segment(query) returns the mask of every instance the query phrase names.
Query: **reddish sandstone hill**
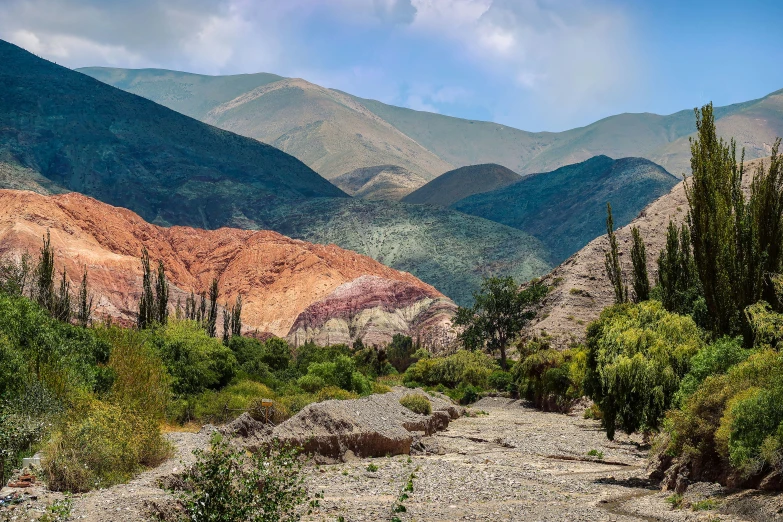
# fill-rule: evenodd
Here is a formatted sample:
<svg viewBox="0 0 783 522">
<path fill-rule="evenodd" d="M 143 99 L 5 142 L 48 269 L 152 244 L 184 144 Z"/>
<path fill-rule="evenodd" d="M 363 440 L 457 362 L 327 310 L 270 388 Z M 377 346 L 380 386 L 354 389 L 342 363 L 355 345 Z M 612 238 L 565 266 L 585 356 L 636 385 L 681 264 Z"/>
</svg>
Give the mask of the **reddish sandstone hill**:
<svg viewBox="0 0 783 522">
<path fill-rule="evenodd" d="M 18 255 L 25 250 L 34 254 L 40 249 L 42 237 L 49 228 L 59 270 L 64 266 L 74 284 L 78 281 L 84 266 L 88 269 L 91 288 L 96 297 L 97 313 L 133 321 L 141 285 L 140 251 L 145 245 L 153 261 L 163 260 L 172 286 L 171 307 L 188 292 L 205 290 L 213 277 L 218 276 L 222 294 L 219 302 L 233 302 L 239 293 L 244 299 L 243 322 L 246 330 L 268 332 L 300 342 L 312 338 L 333 342 L 349 342 L 359 336 L 369 343 L 385 343 L 397 332 L 432 339 L 444 337 L 456 306 L 436 290 L 409 274 L 389 268 L 369 258 L 332 245 L 324 246 L 291 239 L 275 232 L 223 228 L 211 231 L 184 227 L 163 228 L 148 223 L 132 211 L 111 206 L 76 193 L 46 196 L 26 191 L 0 190 L 0 255 Z"/>
</svg>

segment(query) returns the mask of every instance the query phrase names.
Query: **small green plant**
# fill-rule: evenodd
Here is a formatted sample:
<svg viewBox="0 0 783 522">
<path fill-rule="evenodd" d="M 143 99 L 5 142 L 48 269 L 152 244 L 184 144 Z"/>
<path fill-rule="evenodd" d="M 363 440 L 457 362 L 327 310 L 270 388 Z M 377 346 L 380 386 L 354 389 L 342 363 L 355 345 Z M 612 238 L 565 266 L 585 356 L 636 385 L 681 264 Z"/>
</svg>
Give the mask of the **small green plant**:
<svg viewBox="0 0 783 522">
<path fill-rule="evenodd" d="M 716 508 L 718 504 L 718 502 L 712 499 L 704 499 L 693 504 L 692 509 L 695 511 L 707 511 L 712 510 Z"/>
<path fill-rule="evenodd" d="M 680 494 L 674 494 L 666 498 L 666 502 L 672 506 L 672 509 L 678 509 L 682 508 L 683 500 L 683 496 Z"/>
<path fill-rule="evenodd" d="M 66 522 L 70 516 L 72 508 L 72 503 L 71 498 L 67 497 L 61 500 L 55 500 L 51 505 L 47 506 L 46 513 L 38 520 L 41 522 Z"/>
<path fill-rule="evenodd" d="M 431 414 L 432 410 L 431 403 L 425 396 L 417 394 L 409 394 L 404 396 L 399 400 L 400 404 L 415 413 L 426 415 Z"/>
<path fill-rule="evenodd" d="M 596 449 L 591 449 L 587 454 L 588 456 L 595 457 L 600 460 L 604 459 L 604 454 L 603 452 Z"/>
<path fill-rule="evenodd" d="M 297 448 L 276 443 L 252 455 L 231 446 L 227 439 L 215 434 L 209 451 L 195 450 L 197 461 L 183 476 L 188 487 L 181 495 L 189 522 L 201 522 L 225 520 L 245 520 L 257 522 L 288 521 L 299 520 L 303 505 L 309 505 L 310 509 L 318 506 L 320 494 L 310 499 L 305 488 L 302 470 L 303 463 L 300 452 Z"/>
<path fill-rule="evenodd" d="M 585 296 L 588 294 L 585 290 L 577 288 L 572 288 L 569 290 L 569 294 L 577 296 Z"/>
<path fill-rule="evenodd" d="M 343 470 L 342 473 L 344 476 L 348 476 L 349 474 L 350 473 L 346 470 Z"/>
<path fill-rule="evenodd" d="M 378 467 L 378 466 L 373 463 L 370 463 L 366 468 L 368 472 L 377 472 L 379 468 Z"/>
</svg>

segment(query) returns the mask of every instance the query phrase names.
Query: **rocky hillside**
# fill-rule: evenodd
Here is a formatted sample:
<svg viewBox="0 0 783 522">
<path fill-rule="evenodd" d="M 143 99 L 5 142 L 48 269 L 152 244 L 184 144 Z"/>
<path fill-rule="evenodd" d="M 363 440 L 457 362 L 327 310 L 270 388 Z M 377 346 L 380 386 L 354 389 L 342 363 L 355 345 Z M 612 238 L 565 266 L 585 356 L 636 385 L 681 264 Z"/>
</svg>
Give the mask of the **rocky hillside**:
<svg viewBox="0 0 783 522">
<path fill-rule="evenodd" d="M 218 277 L 223 294 L 219 302 L 233 302 L 238 294 L 244 299 L 243 320 L 245 329 L 285 336 L 298 343 L 313 339 L 335 343 L 349 342 L 358 337 L 370 343 L 387 343 L 396 332 L 420 337 L 433 342 L 447 337 L 454 304 L 433 288 L 409 274 L 394 270 L 364 256 L 333 246 L 322 246 L 291 239 L 274 232 L 223 228 L 211 231 L 184 227 L 165 228 L 149 224 L 132 211 L 114 207 L 75 193 L 47 197 L 26 191 L 0 190 L 0 254 L 17 256 L 26 251 L 36 254 L 47 229 L 51 231 L 52 243 L 59 269 L 64 267 L 76 285 L 86 265 L 99 313 L 127 321 L 133 321 L 141 288 L 141 269 L 139 257 L 143 245 L 147 248 L 153 261 L 163 260 L 172 286 L 171 306 L 191 291 L 205 291 L 213 277 Z"/>
<path fill-rule="evenodd" d="M 518 174 L 500 165 L 494 164 L 483 164 L 463 167 L 447 172 L 413 192 L 404 198 L 403 202 L 418 204 L 430 204 L 445 207 L 449 206 L 460 200 L 475 194 L 487 192 L 505 187 L 522 180 Z"/>
<path fill-rule="evenodd" d="M 529 336 L 546 332 L 555 338 L 555 345 L 566 348 L 571 341 L 584 341 L 586 325 L 598 318 L 601 311 L 614 303 L 614 292 L 606 276 L 603 254 L 608 250 L 608 237 L 604 234 L 589 243 L 541 280 L 553 287 L 525 334 Z M 616 230 L 620 252 L 620 260 L 625 274 L 631 274 L 632 268 L 630 257 L 632 226 L 638 227 L 646 247 L 648 272 L 651 284 L 655 284 L 657 273 L 657 259 L 665 244 L 667 228 L 670 220 L 678 226 L 687 218 L 688 204 L 685 192 L 684 182 L 680 182 L 669 192 L 650 204 L 629 224 Z M 764 159 L 747 162 L 744 184 L 747 188 L 754 172 Z"/>
<path fill-rule="evenodd" d="M 386 200 L 397 201 L 427 183 L 425 179 L 411 172 L 404 168 L 393 165 L 382 165 L 374 167 L 360 168 L 337 177 L 331 180 L 336 186 L 351 196 L 369 200 Z"/>
<path fill-rule="evenodd" d="M 560 168 L 552 172 L 526 176 L 516 183 L 493 191 L 471 196 L 454 203 L 451 208 L 465 213 L 482 217 L 525 231 L 542 241 L 549 249 L 551 263 L 560 263 L 605 230 L 606 203 L 611 202 L 616 225 L 622 226 L 628 223 L 647 205 L 667 192 L 677 183 L 677 179 L 658 165 L 642 158 L 626 158 L 614 160 L 606 156 L 597 156 L 586 161 Z"/>
<path fill-rule="evenodd" d="M 200 120 L 270 143 L 295 156 L 329 179 L 358 168 L 389 164 L 404 167 L 428 180 L 453 168 L 494 162 L 521 174 L 546 172 L 599 155 L 615 158 L 640 157 L 653 161 L 678 176 L 689 171 L 688 137 L 696 131 L 692 107 L 668 115 L 626 113 L 608 117 L 586 126 L 561 132 L 530 132 L 494 123 L 462 119 L 394 106 L 328 89 L 297 79 L 288 79 L 269 74 L 210 77 L 172 71 L 87 68 L 79 70 L 112 85 L 145 97 Z M 750 158 L 767 157 L 775 136 L 783 134 L 783 94 L 783 89 L 759 99 L 714 109 L 718 131 L 722 137 L 736 136 Z"/>
</svg>

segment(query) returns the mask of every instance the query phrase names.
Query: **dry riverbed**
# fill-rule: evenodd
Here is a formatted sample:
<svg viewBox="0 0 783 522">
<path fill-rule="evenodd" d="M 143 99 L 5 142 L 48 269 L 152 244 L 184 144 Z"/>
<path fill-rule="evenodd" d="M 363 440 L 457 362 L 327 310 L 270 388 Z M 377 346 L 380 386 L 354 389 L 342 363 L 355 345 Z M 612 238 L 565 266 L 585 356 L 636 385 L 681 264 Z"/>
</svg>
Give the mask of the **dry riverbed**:
<svg viewBox="0 0 783 522">
<path fill-rule="evenodd" d="M 470 409 L 471 415 L 452 421 L 447 430 L 422 440 L 428 454 L 367 459 L 348 459 L 345 463 L 307 467 L 307 482 L 312 492 L 323 491 L 324 497 L 318 510 L 304 521 L 389 522 L 395 515 L 401 521 L 433 522 L 470 521 L 745 521 L 762 522 L 783 519 L 783 496 L 750 491 L 728 494 L 717 485 L 697 484 L 689 489 L 677 510 L 667 500 L 672 493 L 663 493 L 645 479 L 646 448 L 640 446 L 640 439 L 621 436 L 610 442 L 596 421 L 582 419 L 581 414 L 567 415 L 540 412 L 519 402 L 500 398 L 484 398 Z M 193 461 L 192 450 L 208 445 L 208 429 L 198 433 L 173 433 L 168 435 L 177 449 L 177 457 L 123 485 L 73 497 L 72 519 L 93 522 L 132 522 L 148 520 L 151 506 L 172 506 L 171 495 L 158 487 L 159 480 L 182 470 L 183 465 Z M 29 520 L 44 511 L 41 502 L 33 502 L 30 509 L 15 509 L 16 520 Z M 50 501 L 60 494 L 42 494 L 41 501 Z M 699 501 L 708 510 L 693 510 Z M 412 491 L 403 491 L 412 477 Z M 405 509 L 395 513 L 394 507 L 402 504 Z M 408 497 L 400 503 L 401 493 Z"/>
</svg>

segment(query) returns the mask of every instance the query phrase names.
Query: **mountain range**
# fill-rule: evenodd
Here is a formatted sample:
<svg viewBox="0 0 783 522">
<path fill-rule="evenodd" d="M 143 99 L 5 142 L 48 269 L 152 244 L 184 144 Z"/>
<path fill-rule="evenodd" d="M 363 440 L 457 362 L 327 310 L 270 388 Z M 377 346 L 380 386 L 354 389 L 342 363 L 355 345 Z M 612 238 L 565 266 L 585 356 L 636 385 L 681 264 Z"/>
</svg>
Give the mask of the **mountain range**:
<svg viewBox="0 0 783 522">
<path fill-rule="evenodd" d="M 329 180 L 360 167 L 400 166 L 428 181 L 454 168 L 493 162 L 521 174 L 546 172 L 599 155 L 615 158 L 639 157 L 651 160 L 679 177 L 690 171 L 688 138 L 695 133 L 695 118 L 690 108 L 668 115 L 629 113 L 611 116 L 586 126 L 561 132 L 530 132 L 495 123 L 463 119 L 398 107 L 318 86 L 299 79 L 282 78 L 274 75 L 201 76 L 173 71 L 149 69 L 137 70 L 102 68 L 88 68 L 79 70 L 107 83 L 145 97 L 203 121 L 271 144 L 297 157 Z M 749 159 L 767 156 L 775 137 L 783 134 L 783 89 L 762 98 L 715 109 L 718 133 L 725 137 L 735 136 Z"/>
<path fill-rule="evenodd" d="M 462 303 L 470 302 L 472 292 L 477 289 L 484 274 L 509 273 L 522 280 L 545 274 L 550 268 L 543 245 L 529 234 L 497 223 L 447 209 L 353 199 L 295 158 L 271 146 L 208 125 L 167 108 L 42 59 L 12 44 L 0 42 L 0 157 L 0 188 L 27 189 L 46 194 L 74 191 L 138 213 L 146 221 L 162 226 L 179 225 L 212 229 L 227 226 L 246 229 L 269 229 L 316 243 L 333 243 L 409 272 Z"/>
</svg>

